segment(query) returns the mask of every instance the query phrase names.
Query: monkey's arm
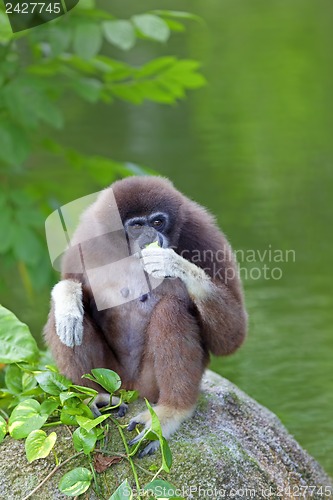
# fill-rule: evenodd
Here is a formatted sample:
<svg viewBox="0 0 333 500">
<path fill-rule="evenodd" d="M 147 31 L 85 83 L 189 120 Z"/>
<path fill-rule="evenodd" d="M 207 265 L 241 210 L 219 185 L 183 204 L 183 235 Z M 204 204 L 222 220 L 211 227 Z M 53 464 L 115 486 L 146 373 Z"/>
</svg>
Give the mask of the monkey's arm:
<svg viewBox="0 0 333 500">
<path fill-rule="evenodd" d="M 147 248 L 142 251 L 141 258 L 145 271 L 157 278 L 180 278 L 185 285 L 200 315 L 204 340 L 209 350 L 216 355 L 225 355 L 234 352 L 242 343 L 246 334 L 247 316 L 243 303 L 243 299 L 239 282 L 235 272 L 233 279 L 225 282 L 220 279 L 213 280 L 204 270 L 179 255 L 171 249 L 157 248 Z M 230 266 L 235 265 L 230 260 Z"/>
<path fill-rule="evenodd" d="M 52 303 L 54 311 L 55 325 L 56 332 L 61 342 L 65 345 L 72 348 L 82 344 L 83 334 L 83 318 L 84 314 L 83 307 L 83 300 L 82 285 L 80 282 L 67 279 L 59 282 L 55 285 L 51 293 L 52 299 Z"/>
</svg>

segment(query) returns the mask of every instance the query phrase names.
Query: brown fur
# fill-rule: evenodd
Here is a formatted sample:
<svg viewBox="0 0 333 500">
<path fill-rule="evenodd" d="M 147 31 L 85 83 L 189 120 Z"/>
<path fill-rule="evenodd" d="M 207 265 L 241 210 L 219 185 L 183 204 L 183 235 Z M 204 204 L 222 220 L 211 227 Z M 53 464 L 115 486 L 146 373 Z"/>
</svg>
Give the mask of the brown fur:
<svg viewBox="0 0 333 500">
<path fill-rule="evenodd" d="M 246 332 L 246 313 L 244 307 L 242 290 L 229 244 L 212 217 L 206 210 L 180 193 L 165 179 L 157 177 L 131 177 L 114 183 L 111 187 L 116 199 L 122 222 L 128 218 L 162 210 L 169 214 L 171 226 L 168 236 L 170 246 L 180 255 L 205 271 L 211 279 L 211 294 L 201 299 L 190 296 L 184 284 L 179 278 L 172 280 L 165 279 L 162 284 L 151 292 L 147 301 L 142 302 L 138 299 L 116 307 L 98 311 L 85 273 L 71 272 L 74 261 L 80 271 L 76 250 L 70 251 L 64 257 L 62 279 L 77 280 L 83 284 L 84 318 L 84 333 L 82 345 L 71 348 L 62 344 L 56 334 L 53 304 L 44 330 L 46 342 L 49 346 L 61 372 L 77 383 L 89 385 L 89 381 L 81 379 L 82 374 L 90 372 L 92 368 L 105 367 L 115 371 L 121 376 L 123 388 L 138 389 L 141 395 L 164 406 L 180 410 L 190 408 L 195 404 L 203 371 L 209 360 L 209 352 L 218 355 L 230 354 L 241 345 Z M 74 243 L 79 241 L 95 227 L 103 227 L 106 233 L 113 230 L 109 225 L 108 198 L 110 192 L 109 188 L 101 193 L 97 200 L 81 217 L 81 221 L 73 239 Z M 85 242 L 85 256 L 97 262 L 108 256 L 112 236 L 106 234 L 102 239 Z M 226 278 L 232 269 L 235 277 Z M 113 255 L 112 260 L 117 261 L 121 255 Z M 134 281 L 136 271 L 130 271 Z M 108 288 L 103 281 L 102 287 Z"/>
</svg>

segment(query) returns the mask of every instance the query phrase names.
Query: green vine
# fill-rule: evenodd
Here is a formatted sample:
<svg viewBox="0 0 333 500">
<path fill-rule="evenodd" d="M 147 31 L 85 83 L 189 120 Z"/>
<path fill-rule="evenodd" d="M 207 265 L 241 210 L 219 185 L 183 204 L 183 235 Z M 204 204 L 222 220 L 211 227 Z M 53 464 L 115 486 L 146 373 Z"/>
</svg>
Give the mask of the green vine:
<svg viewBox="0 0 333 500">
<path fill-rule="evenodd" d="M 152 418 L 152 424 L 138 444 L 129 447 L 123 429 L 126 425 L 122 424 L 110 413 L 122 403 L 131 403 L 137 396 L 136 392 L 121 390 L 121 380 L 115 372 L 103 368 L 93 369 L 91 374 L 83 376 L 99 384 L 106 391 L 119 397 L 119 404 L 105 408 L 100 416 L 95 417 L 90 407 L 98 393 L 94 389 L 76 385 L 57 371 L 56 367 L 49 363 L 48 354 L 40 351 L 27 326 L 19 321 L 12 313 L 0 305 L 0 343 L 2 347 L 0 361 L 5 367 L 1 374 L 0 380 L 3 386 L 0 390 L 0 444 L 8 434 L 14 439 L 24 439 L 26 456 L 29 463 L 47 458 L 52 451 L 55 457 L 55 468 L 22 500 L 28 500 L 57 472 L 71 461 L 82 455 L 86 457 L 87 467 L 76 467 L 63 474 L 58 486 L 62 493 L 71 497 L 77 497 L 93 487 L 97 497 L 105 500 L 93 460 L 97 454 L 111 455 L 106 446 L 110 426 L 117 430 L 123 443 L 124 453 L 112 453 L 112 458 L 125 459 L 130 463 L 133 478 L 126 478 L 108 500 L 128 500 L 134 498 L 143 499 L 141 492 L 145 492 L 144 498 L 163 498 L 155 492 L 163 490 L 163 486 L 170 492 L 174 487 L 163 479 L 159 478 L 162 472 L 169 473 L 172 462 L 170 449 L 162 434 L 161 425 L 153 409 L 147 400 L 146 404 Z M 136 463 L 135 456 L 143 440 L 159 440 L 161 452 L 161 464 L 152 466 L 156 472 L 148 484 L 141 484 L 140 469 L 152 474 Z M 54 449 L 57 439 L 56 427 L 61 425 L 76 427 L 71 433 L 73 447 L 76 452 L 64 461 L 59 460 Z M 135 486 L 136 493 L 132 490 L 131 481 Z M 45 432 L 47 428 L 52 428 L 50 433 Z"/>
</svg>

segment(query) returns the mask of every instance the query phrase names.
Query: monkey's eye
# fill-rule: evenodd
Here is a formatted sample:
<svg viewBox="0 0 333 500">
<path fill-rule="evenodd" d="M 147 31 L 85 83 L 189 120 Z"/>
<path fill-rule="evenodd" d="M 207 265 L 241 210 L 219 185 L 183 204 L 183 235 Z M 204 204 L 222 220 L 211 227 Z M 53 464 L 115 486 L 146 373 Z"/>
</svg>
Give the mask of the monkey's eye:
<svg viewBox="0 0 333 500">
<path fill-rule="evenodd" d="M 164 226 L 164 221 L 161 219 L 154 219 L 151 224 L 154 228 L 158 229 L 162 228 L 163 224 Z"/>
</svg>

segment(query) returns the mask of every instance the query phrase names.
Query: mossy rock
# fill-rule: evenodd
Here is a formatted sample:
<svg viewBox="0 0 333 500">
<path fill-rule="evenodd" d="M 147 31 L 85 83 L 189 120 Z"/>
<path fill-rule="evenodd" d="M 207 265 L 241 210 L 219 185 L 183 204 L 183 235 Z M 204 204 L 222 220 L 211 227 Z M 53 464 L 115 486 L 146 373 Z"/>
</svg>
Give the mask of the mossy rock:
<svg viewBox="0 0 333 500">
<path fill-rule="evenodd" d="M 171 473 L 164 478 L 179 488 L 179 496 L 196 499 L 210 498 L 216 500 L 224 498 L 243 499 L 249 498 L 262 499 L 284 499 L 301 497 L 314 499 L 333 498 L 333 483 L 316 461 L 306 453 L 281 424 L 277 417 L 241 391 L 231 383 L 211 371 L 207 371 L 203 379 L 202 390 L 194 417 L 182 425 L 170 441 L 173 458 Z M 9 500 L 22 500 L 56 467 L 53 453 L 47 458 L 28 464 L 25 456 L 24 443 L 7 437 L 0 446 L 0 497 Z M 125 459 L 98 475 L 103 498 L 108 499 L 120 483 L 126 478 L 134 488 L 134 483 L 129 464 Z M 51 500 L 68 498 L 58 491 L 59 480 L 66 471 L 78 466 L 89 466 L 86 457 L 81 456 L 68 463 L 52 476 L 31 498 L 35 500 L 46 499 Z M 55 449 L 58 457 L 62 462 L 74 454 L 69 428 L 56 427 L 58 437 Z M 144 472 L 141 468 L 147 469 L 160 458 L 159 452 L 154 456 L 135 460 L 142 486 L 151 480 L 150 472 Z M 124 452 L 117 430 L 113 430 L 109 435 L 107 447 L 111 455 Z M 129 413 L 123 420 L 127 421 L 144 407 L 140 401 L 131 405 Z M 91 489 L 79 498 L 98 499 L 97 494 Z"/>
</svg>

